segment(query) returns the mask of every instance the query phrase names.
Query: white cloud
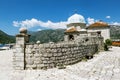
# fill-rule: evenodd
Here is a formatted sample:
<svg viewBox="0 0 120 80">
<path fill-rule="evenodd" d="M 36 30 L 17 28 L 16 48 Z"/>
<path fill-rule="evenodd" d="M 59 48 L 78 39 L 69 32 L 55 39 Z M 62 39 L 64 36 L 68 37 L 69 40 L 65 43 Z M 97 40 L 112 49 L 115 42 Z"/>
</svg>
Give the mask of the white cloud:
<svg viewBox="0 0 120 80">
<path fill-rule="evenodd" d="M 66 26 L 67 22 L 64 22 L 60 21 L 62 22 L 57 22 L 55 23 L 49 20 L 46 22 L 44 22 L 40 20 L 38 20 L 34 18 L 33 18 L 30 20 L 27 19 L 23 21 L 13 21 L 13 26 L 18 27 L 26 27 L 27 29 L 38 26 L 43 27 L 55 29 L 62 28 L 62 29 L 66 28 Z"/>
<path fill-rule="evenodd" d="M 112 17 L 110 16 L 106 16 L 107 19 L 110 19 Z"/>
<path fill-rule="evenodd" d="M 120 22 L 112 22 L 111 25 L 120 25 Z"/>
<path fill-rule="evenodd" d="M 95 23 L 95 19 L 93 18 L 88 17 L 87 19 L 88 25 Z"/>
<path fill-rule="evenodd" d="M 17 27 L 20 26 L 18 21 L 13 21 L 13 26 Z"/>
</svg>

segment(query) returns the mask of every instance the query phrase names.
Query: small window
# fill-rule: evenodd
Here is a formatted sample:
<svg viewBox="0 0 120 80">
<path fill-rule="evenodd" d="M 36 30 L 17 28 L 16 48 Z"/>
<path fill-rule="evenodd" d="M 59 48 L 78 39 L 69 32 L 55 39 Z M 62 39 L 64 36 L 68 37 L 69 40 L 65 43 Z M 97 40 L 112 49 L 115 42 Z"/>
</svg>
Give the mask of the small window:
<svg viewBox="0 0 120 80">
<path fill-rule="evenodd" d="M 73 35 L 69 35 L 69 40 L 74 40 L 74 36 Z"/>
</svg>

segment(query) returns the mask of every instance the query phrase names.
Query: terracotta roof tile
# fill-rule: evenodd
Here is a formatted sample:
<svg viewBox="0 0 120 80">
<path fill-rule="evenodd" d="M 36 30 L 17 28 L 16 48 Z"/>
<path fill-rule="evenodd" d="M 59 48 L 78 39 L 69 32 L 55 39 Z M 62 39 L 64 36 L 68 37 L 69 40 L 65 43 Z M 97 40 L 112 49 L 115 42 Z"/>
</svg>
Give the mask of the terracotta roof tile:
<svg viewBox="0 0 120 80">
<path fill-rule="evenodd" d="M 77 32 L 77 29 L 74 27 L 71 28 L 65 31 L 66 32 Z"/>
<path fill-rule="evenodd" d="M 120 41 L 113 41 L 112 44 L 112 46 L 120 46 Z"/>
<path fill-rule="evenodd" d="M 93 28 L 100 27 L 98 28 L 103 27 L 108 27 L 109 25 L 107 23 L 103 22 L 96 22 L 87 27 L 89 28 Z"/>
</svg>

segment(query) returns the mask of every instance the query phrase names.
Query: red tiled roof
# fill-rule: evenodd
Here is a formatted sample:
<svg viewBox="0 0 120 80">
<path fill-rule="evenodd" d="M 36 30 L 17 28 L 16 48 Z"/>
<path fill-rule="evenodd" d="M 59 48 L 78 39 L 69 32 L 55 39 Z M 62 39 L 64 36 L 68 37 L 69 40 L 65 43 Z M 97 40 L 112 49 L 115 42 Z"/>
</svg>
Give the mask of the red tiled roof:
<svg viewBox="0 0 120 80">
<path fill-rule="evenodd" d="M 120 41 L 113 41 L 112 44 L 112 46 L 120 46 Z"/>
<path fill-rule="evenodd" d="M 66 32 L 77 32 L 77 29 L 74 27 L 71 28 L 65 31 Z"/>
<path fill-rule="evenodd" d="M 99 21 L 101 22 L 96 22 L 92 24 L 89 26 L 87 27 L 90 28 L 94 28 L 99 27 L 99 28 L 103 27 L 101 28 L 106 27 L 110 26 L 106 23 L 104 22 L 103 22 Z"/>
</svg>

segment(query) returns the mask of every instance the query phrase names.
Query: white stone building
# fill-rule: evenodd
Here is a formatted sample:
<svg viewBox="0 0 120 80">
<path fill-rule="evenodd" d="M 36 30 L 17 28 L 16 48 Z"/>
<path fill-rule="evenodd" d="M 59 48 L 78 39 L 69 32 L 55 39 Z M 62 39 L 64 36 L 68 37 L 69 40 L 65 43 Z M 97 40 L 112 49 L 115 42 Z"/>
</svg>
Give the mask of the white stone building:
<svg viewBox="0 0 120 80">
<path fill-rule="evenodd" d="M 67 41 L 73 40 L 77 40 L 81 38 L 82 37 L 88 37 L 86 36 L 90 37 L 94 36 L 94 37 L 98 35 L 103 37 L 105 42 L 106 39 L 110 39 L 110 26 L 106 23 L 101 21 L 97 22 L 94 23 L 88 26 L 86 26 L 85 18 L 81 15 L 79 14 L 73 14 L 72 16 L 68 18 L 67 30 L 65 32 L 64 40 Z"/>
<path fill-rule="evenodd" d="M 93 32 L 101 32 L 101 35 L 104 39 L 104 43 L 106 39 L 110 39 L 110 27 L 107 23 L 100 21 L 98 22 L 96 22 L 88 26 L 87 29 L 88 33 Z"/>
</svg>

